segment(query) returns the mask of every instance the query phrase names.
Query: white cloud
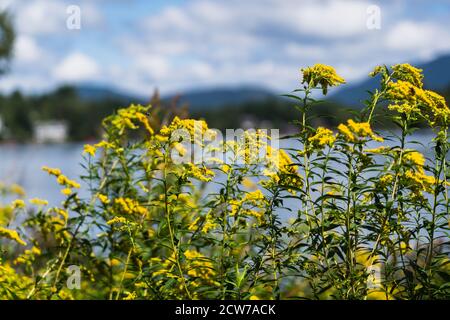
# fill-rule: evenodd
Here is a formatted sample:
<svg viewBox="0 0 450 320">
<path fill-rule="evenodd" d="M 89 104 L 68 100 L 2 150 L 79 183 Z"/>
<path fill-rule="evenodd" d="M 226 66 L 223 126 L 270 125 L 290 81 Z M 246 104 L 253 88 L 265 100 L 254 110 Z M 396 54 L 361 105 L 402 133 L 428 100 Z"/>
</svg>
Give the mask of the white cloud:
<svg viewBox="0 0 450 320">
<path fill-rule="evenodd" d="M 271 11 L 277 22 L 281 25 L 285 25 L 295 32 L 300 34 L 324 38 L 342 38 L 349 37 L 366 33 L 367 8 L 370 4 L 365 1 L 343 1 L 331 0 L 329 1 L 306 1 L 302 2 L 294 1 L 288 1 L 278 7 L 277 2 L 272 2 L 275 11 Z"/>
<path fill-rule="evenodd" d="M 450 34 L 447 30 L 448 28 L 443 29 L 443 28 L 430 22 L 401 21 L 394 26 L 387 35 L 385 40 L 387 48 L 399 51 L 405 51 L 409 52 L 414 51 L 418 53 L 421 57 L 429 57 L 437 52 L 448 51 L 450 48 Z"/>
<path fill-rule="evenodd" d="M 112 10 L 104 10 L 109 2 L 86 0 L 7 0 L 14 9 L 17 20 L 19 35 L 16 51 L 17 58 L 13 65 L 23 78 L 37 79 L 41 77 L 43 84 L 65 81 L 98 81 L 147 95 L 157 86 L 164 94 L 185 89 L 206 86 L 248 84 L 265 85 L 279 92 L 285 92 L 298 86 L 299 68 L 319 62 L 333 65 L 351 82 L 366 76 L 374 65 L 382 63 L 412 62 L 434 58 L 438 54 L 450 51 L 450 35 L 449 22 L 441 15 L 439 19 L 431 9 L 417 16 L 419 5 L 410 5 L 405 1 L 382 2 L 377 0 L 348 1 L 344 0 L 193 0 L 171 5 L 167 4 L 157 10 L 149 10 L 148 14 L 134 11 L 133 4 L 115 1 Z M 82 15 L 82 31 L 68 33 L 65 27 L 66 7 L 70 4 L 80 4 Z M 380 3 L 382 22 L 380 30 L 368 30 L 366 26 L 367 8 L 374 3 Z M 102 58 L 95 61 L 89 50 L 95 51 Z M 36 64 L 42 57 L 48 57 L 47 62 Z M 20 77 L 14 77 L 8 84 L 16 83 Z M 121 17 L 105 16 L 113 12 Z M 32 69 L 27 67 L 29 63 L 36 63 Z M 136 8 L 143 8 L 143 0 Z M 426 11 L 430 5 L 421 5 Z M 123 12 L 116 10 L 123 5 Z"/>
<path fill-rule="evenodd" d="M 42 49 L 38 46 L 36 42 L 32 37 L 24 35 L 19 35 L 14 45 L 14 57 L 18 63 L 31 63 L 36 62 L 42 59 L 44 54 Z"/>
<path fill-rule="evenodd" d="M 80 6 L 81 12 L 81 19 L 82 27 L 92 27 L 99 26 L 104 20 L 103 16 L 100 11 L 95 5 L 88 1 L 52 0 L 16 0 L 8 3 L 5 7 L 13 13 L 16 18 L 18 32 L 22 34 L 37 35 L 59 34 L 67 32 L 66 21 L 69 16 L 67 10 L 68 6 L 75 4 Z"/>
<path fill-rule="evenodd" d="M 64 3 L 56 1 L 39 1 L 34 0 L 20 3 L 17 10 L 17 19 L 19 32 L 30 34 L 35 34 L 56 33 L 65 28 L 66 10 Z"/>
<path fill-rule="evenodd" d="M 52 73 L 55 78 L 61 81 L 68 82 L 73 82 L 90 80 L 94 80 L 100 74 L 100 69 L 95 60 L 84 54 L 79 52 L 75 52 L 70 54 L 59 63 L 54 69 Z"/>
<path fill-rule="evenodd" d="M 245 83 L 265 85 L 280 90 L 292 88 L 298 84 L 298 68 L 310 64 L 327 60 L 335 63 L 339 56 L 329 59 L 334 47 L 347 39 L 351 41 L 358 37 L 373 37 L 366 28 L 367 8 L 370 4 L 364 1 L 356 2 L 332 0 L 313 1 L 309 0 L 300 1 L 294 0 L 279 1 L 275 0 L 261 0 L 257 2 L 245 2 L 236 0 L 216 1 L 194 0 L 179 6 L 168 6 L 160 12 L 147 16 L 140 25 L 142 29 L 136 34 L 120 35 L 121 48 L 133 65 L 124 76 L 135 79 L 137 74 L 141 76 L 142 80 L 161 87 L 163 92 L 173 90 L 180 87 L 208 86 Z M 347 70 L 356 63 L 353 60 Z M 331 41 L 329 45 L 324 41 Z"/>
<path fill-rule="evenodd" d="M 147 73 L 151 78 L 158 79 L 169 76 L 169 63 L 167 59 L 163 56 L 157 55 L 141 55 L 136 57 L 134 61 L 135 68 L 141 72 Z"/>
<path fill-rule="evenodd" d="M 327 55 L 327 50 L 323 46 L 317 45 L 304 44 L 293 42 L 289 42 L 284 46 L 284 50 L 286 55 L 293 59 L 297 59 L 299 60 L 305 58 L 309 59 L 309 58 L 313 57 L 319 60 L 324 59 Z"/>
</svg>

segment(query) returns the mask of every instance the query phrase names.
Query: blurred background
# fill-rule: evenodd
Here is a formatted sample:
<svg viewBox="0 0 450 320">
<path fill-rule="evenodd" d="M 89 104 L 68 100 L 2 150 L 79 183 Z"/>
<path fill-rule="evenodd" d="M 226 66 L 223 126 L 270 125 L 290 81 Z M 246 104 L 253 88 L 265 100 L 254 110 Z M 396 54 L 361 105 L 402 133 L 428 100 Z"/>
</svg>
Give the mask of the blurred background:
<svg viewBox="0 0 450 320">
<path fill-rule="evenodd" d="M 349 84 L 332 91 L 314 112 L 328 116 L 319 120 L 321 125 L 333 126 L 349 116 L 348 110 L 361 109 L 368 90 L 376 87 L 376 81 L 368 79 L 368 74 L 375 65 L 408 62 L 424 69 L 426 86 L 450 98 L 450 1 L 394 0 L 390 1 L 302 0 L 192 0 L 188 1 L 144 0 L 0 0 L 0 181 L 23 184 L 31 196 L 58 199 L 59 189 L 39 170 L 42 165 L 57 166 L 71 176 L 79 175 L 82 145 L 101 137 L 101 118 L 130 103 L 158 103 L 162 108 L 183 107 L 191 117 L 204 118 L 213 128 L 277 128 L 286 134 L 293 130 L 292 120 L 298 117 L 291 103 L 279 96 L 300 86 L 300 68 L 317 63 L 332 64 Z"/>
</svg>

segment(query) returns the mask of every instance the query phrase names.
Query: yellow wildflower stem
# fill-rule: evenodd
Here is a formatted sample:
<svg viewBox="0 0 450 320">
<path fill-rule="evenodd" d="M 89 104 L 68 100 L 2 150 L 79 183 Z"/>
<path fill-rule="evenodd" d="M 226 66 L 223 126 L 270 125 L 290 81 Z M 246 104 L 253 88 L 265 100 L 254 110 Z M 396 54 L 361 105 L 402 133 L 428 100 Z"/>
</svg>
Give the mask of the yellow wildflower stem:
<svg viewBox="0 0 450 320">
<path fill-rule="evenodd" d="M 394 203 L 395 199 L 396 201 L 400 174 L 400 169 L 398 169 L 402 164 L 405 151 L 406 138 L 409 120 L 409 115 L 403 121 L 401 141 L 400 150 L 399 156 L 396 164 L 397 168 L 394 180 L 394 183 L 389 203 Z M 380 233 L 378 235 L 373 248 L 369 257 L 370 259 L 373 258 L 383 235 L 383 230 L 384 232 L 385 227 L 388 222 L 390 215 L 388 211 L 385 211 Z M 401 248 L 401 241 L 398 241 L 399 248 L 399 252 L 403 268 L 405 268 L 405 263 L 403 254 L 403 250 Z M 407 279 L 407 280 L 409 284 L 409 280 Z"/>
<path fill-rule="evenodd" d="M 79 230 L 84 222 L 84 219 L 82 219 L 77 226 L 75 230 L 74 234 L 70 240 L 68 245 L 65 251 L 58 268 L 54 279 L 53 286 L 55 286 L 58 280 L 64 264 L 72 247 L 75 238 Z M 57 263 L 53 264 L 44 272 L 45 277 L 43 276 L 39 282 L 35 284 L 28 294 L 27 299 L 31 298 L 35 292 L 38 284 L 48 275 L 56 264 Z M 110 173 L 105 175 L 102 180 L 99 186 L 99 191 L 101 191 L 105 185 L 108 177 L 115 168 L 119 160 L 116 160 L 111 167 Z M 92 210 L 97 198 L 97 192 L 91 199 L 88 211 L 89 212 Z"/>
<path fill-rule="evenodd" d="M 310 204 L 313 216 L 315 217 L 315 211 L 314 204 L 312 200 L 310 186 L 310 169 L 309 165 L 310 165 L 309 157 L 307 153 L 308 147 L 308 142 L 309 142 L 307 134 L 308 131 L 306 127 L 306 116 L 308 108 L 308 99 L 310 92 L 309 88 L 311 85 L 310 83 L 307 89 L 306 89 L 304 98 L 303 99 L 302 122 L 303 144 L 304 152 L 303 156 L 304 156 L 305 183 L 305 189 L 307 197 L 305 212 L 306 222 L 307 220 L 310 230 L 311 226 L 309 217 L 308 206 L 308 200 Z"/>
<path fill-rule="evenodd" d="M 120 299 L 120 294 L 122 290 L 123 282 L 125 278 L 127 272 L 131 257 L 132 252 L 136 249 L 136 247 L 134 239 L 136 235 L 138 229 L 137 228 L 135 229 L 133 234 L 132 235 L 128 222 L 127 224 L 127 228 L 130 239 L 130 241 L 132 245 L 129 250 L 127 256 L 127 260 L 126 258 L 124 269 L 122 273 L 117 292 L 116 296 L 116 300 Z M 145 216 L 145 212 L 141 217 L 140 222 L 141 226 L 144 221 L 146 214 Z"/>
<path fill-rule="evenodd" d="M 434 239 L 436 219 L 436 211 L 439 204 L 438 197 L 438 193 L 437 191 L 442 182 L 440 178 L 444 168 L 445 167 L 447 148 L 448 147 L 444 146 L 444 150 L 441 155 L 436 154 L 436 157 L 439 157 L 439 161 L 436 162 L 435 175 L 435 183 L 433 201 L 433 205 L 431 227 L 429 243 L 429 248 L 427 257 L 426 262 L 427 267 L 431 266 L 433 256 L 434 246 Z M 447 193 L 447 186 L 444 180 L 444 185 L 445 187 L 444 192 Z M 447 128 L 444 129 L 444 136 L 447 137 Z M 444 170 L 444 176 L 446 176 L 446 172 Z"/>
<path fill-rule="evenodd" d="M 165 214 L 167 221 L 169 232 L 172 249 L 174 254 L 175 258 L 176 265 L 180 276 L 182 280 L 183 286 L 189 299 L 193 300 L 191 294 L 187 286 L 183 271 L 180 263 L 179 256 L 179 245 L 176 245 L 174 239 L 174 231 L 172 227 L 168 202 L 167 173 L 167 167 L 168 163 L 167 159 L 167 155 L 170 154 L 168 150 L 164 154 L 163 182 L 164 190 Z"/>
<path fill-rule="evenodd" d="M 122 288 L 123 282 L 125 278 L 126 273 L 128 270 L 128 266 L 130 262 L 132 251 L 133 253 L 133 245 L 129 250 L 127 256 L 127 258 L 125 262 L 124 270 L 123 270 L 119 284 L 119 286 L 117 292 L 115 301 L 119 299 Z"/>
<path fill-rule="evenodd" d="M 227 237 L 227 215 L 228 213 L 226 209 L 222 213 L 222 230 L 221 253 L 221 267 L 220 265 L 221 273 L 222 300 L 225 300 L 226 296 L 226 284 L 225 286 L 226 281 L 225 258 L 225 249 Z M 234 172 L 230 168 L 227 173 L 226 189 L 224 202 L 225 204 L 225 208 L 228 208 L 228 202 L 230 185 L 229 184 L 231 176 L 231 172 Z M 239 218 L 238 212 L 236 212 L 236 220 L 240 219 Z"/>
<path fill-rule="evenodd" d="M 392 74 L 391 76 L 388 76 L 384 83 L 385 85 L 385 89 L 380 92 L 378 92 L 375 94 L 374 94 L 372 102 L 370 108 L 370 113 L 368 117 L 367 121 L 370 125 L 373 114 L 379 99 L 386 93 L 387 89 L 387 85 L 391 79 Z"/>
</svg>

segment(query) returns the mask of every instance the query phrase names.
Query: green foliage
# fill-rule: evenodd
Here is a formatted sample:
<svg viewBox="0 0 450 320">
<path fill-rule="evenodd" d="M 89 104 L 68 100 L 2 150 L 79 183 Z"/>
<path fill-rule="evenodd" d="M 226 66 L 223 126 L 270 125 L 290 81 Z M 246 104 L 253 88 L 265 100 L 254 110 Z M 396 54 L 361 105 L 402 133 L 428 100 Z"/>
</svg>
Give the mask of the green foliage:
<svg viewBox="0 0 450 320">
<path fill-rule="evenodd" d="M 96 144 L 85 146 L 83 185 L 66 177 L 59 169 L 43 167 L 45 171 L 56 179 L 66 197 L 60 207 L 49 207 L 47 202 L 35 198 L 25 205 L 21 188 L 1 186 L 1 194 L 16 192 L 18 199 L 0 206 L 0 236 L 3 253 L 0 262 L 0 298 L 9 299 L 358 299 L 449 299 L 450 287 L 448 163 L 450 110 L 441 96 L 422 87 L 420 70 L 406 64 L 391 67 L 377 67 L 372 75 L 380 77 L 380 87 L 373 92 L 360 113 L 337 126 L 337 130 L 312 126 L 311 115 L 318 102 L 313 96 L 314 91 L 326 91 L 344 82 L 330 66 L 319 65 L 309 68 L 300 88 L 289 94 L 299 115 L 291 149 L 282 150 L 271 146 L 269 137 L 262 131 L 246 131 L 240 140 L 226 141 L 218 145 L 211 142 L 217 132 L 209 129 L 206 122 L 171 115 L 161 118 L 158 108 L 132 105 L 105 118 L 103 140 Z M 419 121 L 425 123 L 435 134 L 427 158 L 416 150 L 410 136 Z M 397 132 L 382 135 L 371 128 L 381 102 L 386 104 Z M 188 148 L 201 147 L 202 161 L 189 160 L 180 163 L 174 155 L 188 155 Z M 69 286 L 74 277 L 67 270 L 76 265 L 81 271 L 80 290 L 72 290 Z M 222 151 L 227 157 L 219 159 L 212 151 Z M 80 188 L 88 188 L 83 197 Z M 183 141 L 180 130 L 188 136 Z"/>
</svg>

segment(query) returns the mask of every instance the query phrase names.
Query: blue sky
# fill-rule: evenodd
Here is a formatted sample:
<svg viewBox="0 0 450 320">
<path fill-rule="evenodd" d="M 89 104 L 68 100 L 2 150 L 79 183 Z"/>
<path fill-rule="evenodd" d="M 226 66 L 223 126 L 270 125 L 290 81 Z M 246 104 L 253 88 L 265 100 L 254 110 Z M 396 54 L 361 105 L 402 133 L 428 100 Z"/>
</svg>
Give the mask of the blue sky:
<svg viewBox="0 0 450 320">
<path fill-rule="evenodd" d="M 157 87 L 164 95 L 190 89 L 220 86 L 260 85 L 282 93 L 297 87 L 299 79 L 299 68 L 319 62 L 331 64 L 350 82 L 363 78 L 376 64 L 406 62 L 419 63 L 450 52 L 450 1 L 413 1 L 289 0 L 179 0 L 175 1 L 153 0 L 0 0 L 0 9 L 6 8 L 13 14 L 18 35 L 10 73 L 0 79 L 0 90 L 7 92 L 17 89 L 33 92 L 42 92 L 66 83 L 89 83 L 110 86 L 142 95 L 149 95 Z M 81 30 L 69 30 L 66 26 L 68 5 L 78 5 L 81 11 Z M 371 14 L 366 10 L 375 4 L 380 10 L 380 29 L 369 29 L 366 24 Z"/>
</svg>

